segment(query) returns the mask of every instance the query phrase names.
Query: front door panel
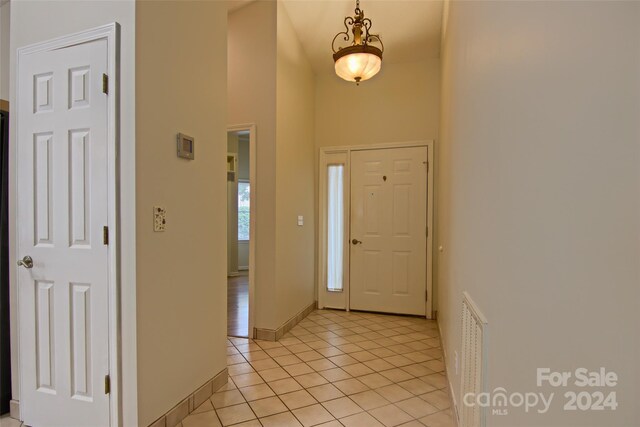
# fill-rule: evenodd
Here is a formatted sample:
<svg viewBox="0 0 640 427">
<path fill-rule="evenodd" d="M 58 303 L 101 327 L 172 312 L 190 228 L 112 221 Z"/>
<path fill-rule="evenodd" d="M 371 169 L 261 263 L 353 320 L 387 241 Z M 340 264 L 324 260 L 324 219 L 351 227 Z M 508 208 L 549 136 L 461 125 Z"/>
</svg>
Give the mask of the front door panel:
<svg viewBox="0 0 640 427">
<path fill-rule="evenodd" d="M 350 309 L 420 315 L 425 315 L 426 285 L 427 147 L 384 149 L 353 151 L 351 155 L 351 244 Z"/>
</svg>

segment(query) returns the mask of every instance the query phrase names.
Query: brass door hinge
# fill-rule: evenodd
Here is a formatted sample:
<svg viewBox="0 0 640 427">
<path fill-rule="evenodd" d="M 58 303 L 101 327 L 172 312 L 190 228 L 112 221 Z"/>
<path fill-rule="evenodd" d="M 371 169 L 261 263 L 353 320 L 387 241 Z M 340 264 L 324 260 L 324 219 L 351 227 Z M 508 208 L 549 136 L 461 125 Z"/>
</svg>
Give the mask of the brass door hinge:
<svg viewBox="0 0 640 427">
<path fill-rule="evenodd" d="M 111 386 L 110 381 L 110 377 L 109 375 L 105 375 L 105 385 L 104 383 L 105 389 L 105 394 L 110 394 L 110 390 Z"/>
<path fill-rule="evenodd" d="M 109 231 L 108 226 L 104 226 L 103 229 L 103 243 L 104 245 L 108 245 L 109 243 Z"/>
<path fill-rule="evenodd" d="M 102 90 L 104 94 L 108 94 L 109 79 L 107 74 L 103 74 L 102 79 Z"/>
</svg>

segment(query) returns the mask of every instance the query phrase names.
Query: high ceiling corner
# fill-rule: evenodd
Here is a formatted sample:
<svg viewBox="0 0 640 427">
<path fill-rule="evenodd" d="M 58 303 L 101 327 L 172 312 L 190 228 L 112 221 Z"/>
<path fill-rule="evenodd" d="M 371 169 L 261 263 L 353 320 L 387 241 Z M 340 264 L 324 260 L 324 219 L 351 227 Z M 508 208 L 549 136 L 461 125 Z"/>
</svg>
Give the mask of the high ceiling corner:
<svg viewBox="0 0 640 427">
<path fill-rule="evenodd" d="M 227 0 L 227 5 L 228 13 L 234 12 L 235 11 L 241 8 L 254 1 L 256 0 Z"/>
<path fill-rule="evenodd" d="M 385 46 L 384 63 L 395 63 L 408 62 L 433 58 L 439 58 L 443 0 L 360 0 L 360 6 L 366 16 L 372 20 L 372 33 L 380 34 Z M 323 73 L 333 70 L 331 43 L 336 33 L 344 30 L 344 17 L 353 16 L 356 0 L 282 0 L 291 19 L 298 37 L 305 48 L 308 57 L 317 73 Z"/>
</svg>

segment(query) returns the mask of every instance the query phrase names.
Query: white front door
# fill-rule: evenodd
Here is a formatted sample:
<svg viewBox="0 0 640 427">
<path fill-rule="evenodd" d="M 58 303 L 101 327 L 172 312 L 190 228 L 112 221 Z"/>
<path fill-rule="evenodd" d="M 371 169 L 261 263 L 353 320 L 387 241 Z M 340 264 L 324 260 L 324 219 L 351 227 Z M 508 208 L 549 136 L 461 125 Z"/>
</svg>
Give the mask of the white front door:
<svg viewBox="0 0 640 427">
<path fill-rule="evenodd" d="M 353 151 L 351 155 L 351 229 L 350 308 L 356 310 L 422 315 L 426 314 L 426 298 L 427 168 L 427 147 L 422 147 Z"/>
<path fill-rule="evenodd" d="M 107 72 L 107 40 L 98 40 L 66 48 L 24 55 L 19 65 L 18 86 L 17 194 L 18 204 L 18 257 L 25 262 L 18 270 L 18 288 L 20 323 L 21 407 L 25 424 L 33 426 L 106 426 L 110 424 L 109 395 L 105 393 L 105 377 L 109 372 L 109 346 L 108 249 L 103 238 L 108 216 L 107 96 L 103 91 L 103 73 Z M 32 267 L 23 256 L 33 259 Z"/>
</svg>

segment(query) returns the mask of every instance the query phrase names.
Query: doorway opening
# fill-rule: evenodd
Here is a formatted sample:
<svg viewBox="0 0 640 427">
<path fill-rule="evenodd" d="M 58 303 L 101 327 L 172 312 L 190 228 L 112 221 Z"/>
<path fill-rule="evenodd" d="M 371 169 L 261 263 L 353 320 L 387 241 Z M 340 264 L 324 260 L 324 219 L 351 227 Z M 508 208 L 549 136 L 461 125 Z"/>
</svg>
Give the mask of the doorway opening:
<svg viewBox="0 0 640 427">
<path fill-rule="evenodd" d="M 428 166 L 433 163 L 433 140 L 424 142 L 381 144 L 323 148 L 320 153 L 319 174 L 318 304 L 320 308 L 329 308 L 433 317 L 432 277 L 432 237 L 430 231 L 433 221 L 433 169 Z"/>
<path fill-rule="evenodd" d="M 253 318 L 252 314 L 254 265 L 255 229 L 255 126 L 251 125 L 229 126 L 227 136 L 227 267 L 228 287 L 227 291 L 228 335 L 236 337 L 249 337 L 253 335 Z"/>
</svg>

